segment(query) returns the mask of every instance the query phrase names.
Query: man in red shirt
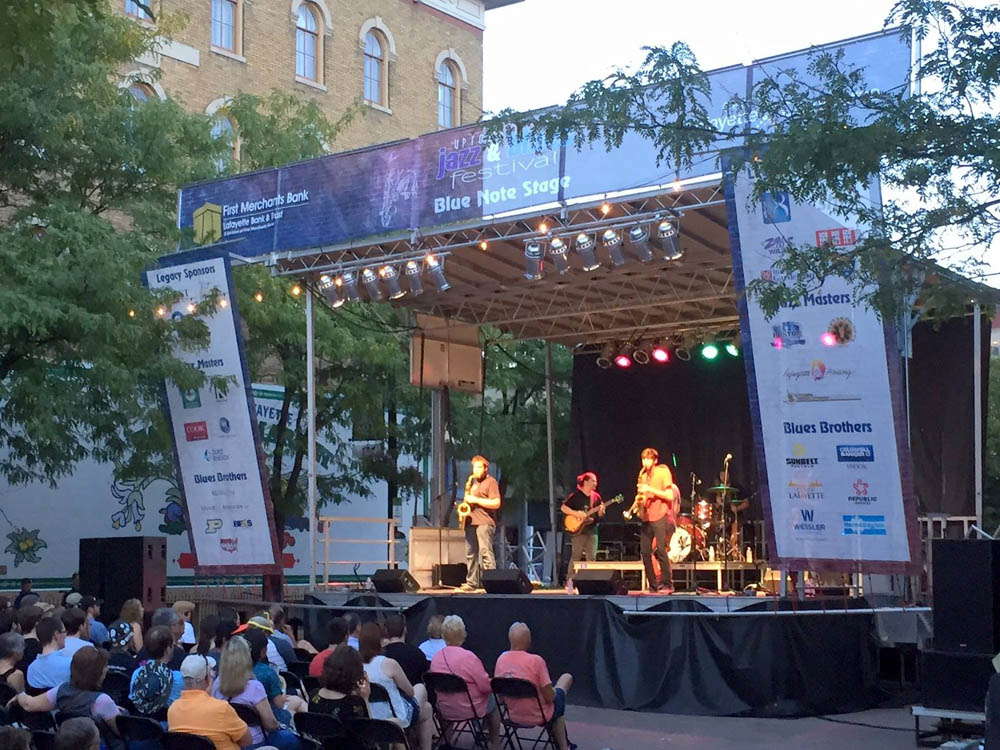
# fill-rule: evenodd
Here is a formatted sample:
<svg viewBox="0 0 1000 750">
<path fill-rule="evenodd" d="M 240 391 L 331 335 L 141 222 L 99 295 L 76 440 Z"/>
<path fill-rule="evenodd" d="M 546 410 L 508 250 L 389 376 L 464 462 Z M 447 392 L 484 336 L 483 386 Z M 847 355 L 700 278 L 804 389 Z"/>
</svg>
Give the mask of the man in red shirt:
<svg viewBox="0 0 1000 750">
<path fill-rule="evenodd" d="M 539 715 L 538 703 L 533 698 L 504 699 L 511 721 L 528 726 L 539 726 L 551 722 L 551 734 L 561 750 L 570 750 L 564 716 L 566 696 L 573 683 L 573 677 L 568 673 L 561 674 L 554 687 L 545 662 L 540 655 L 529 653 L 531 645 L 531 631 L 524 622 L 515 622 L 509 629 L 510 650 L 501 654 L 496 663 L 494 677 L 509 677 L 523 679 L 535 685 L 541 704 L 543 716 Z"/>
<path fill-rule="evenodd" d="M 665 465 L 658 463 L 658 452 L 653 448 L 645 448 L 641 454 L 642 468 L 638 474 L 635 506 L 642 521 L 640 543 L 640 553 L 644 565 L 648 590 L 669 594 L 673 593 L 670 563 L 667 552 L 676 524 L 676 517 L 679 510 L 679 492 L 673 483 L 670 469 Z M 659 565 L 659 580 L 656 575 L 652 563 L 654 554 Z M 655 538 L 655 550 L 651 547 Z"/>
<path fill-rule="evenodd" d="M 497 516 L 501 503 L 501 498 L 498 483 L 489 473 L 489 460 L 478 454 L 471 459 L 472 472 L 467 481 L 463 500 L 473 508 L 465 528 L 468 573 L 466 582 L 459 589 L 463 591 L 472 591 L 481 588 L 481 571 L 495 569 L 496 565 L 493 547 Z"/>
</svg>

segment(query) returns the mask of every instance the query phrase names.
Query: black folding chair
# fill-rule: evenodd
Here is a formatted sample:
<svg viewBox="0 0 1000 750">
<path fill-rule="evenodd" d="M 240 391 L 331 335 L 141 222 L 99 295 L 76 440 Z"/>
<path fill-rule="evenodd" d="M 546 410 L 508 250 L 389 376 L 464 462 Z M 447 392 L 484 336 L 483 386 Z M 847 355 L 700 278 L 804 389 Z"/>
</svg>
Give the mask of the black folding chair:
<svg viewBox="0 0 1000 750">
<path fill-rule="evenodd" d="M 35 750 L 54 750 L 55 746 L 55 733 L 50 731 L 32 731 L 32 743 Z"/>
<path fill-rule="evenodd" d="M 16 690 L 5 682 L 0 682 L 0 706 L 5 705 L 17 694 Z"/>
<path fill-rule="evenodd" d="M 165 732 L 160 723 L 147 717 L 125 715 L 121 715 L 116 718 L 116 726 L 118 733 L 124 742 L 126 750 L 130 750 L 132 743 L 153 740 L 161 740 Z"/>
<path fill-rule="evenodd" d="M 388 704 L 390 714 L 395 718 L 396 716 L 395 710 L 388 692 L 386 688 L 379 684 L 372 682 L 369 683 L 370 689 L 369 704 L 380 703 Z"/>
<path fill-rule="evenodd" d="M 123 705 L 123 701 L 128 699 L 130 683 L 130 677 L 120 672 L 108 672 L 106 675 L 101 687 L 101 692 L 105 693 L 111 697 L 118 706 Z"/>
<path fill-rule="evenodd" d="M 424 673 L 423 681 L 428 691 L 428 699 L 432 706 L 437 733 L 441 743 L 452 745 L 457 744 L 457 739 L 463 734 L 468 734 L 472 737 L 475 747 L 488 749 L 488 740 L 485 715 L 480 716 L 476 710 L 467 683 L 462 678 L 450 673 L 429 672 Z M 445 716 L 438 707 L 438 699 L 439 695 L 455 695 L 463 697 L 468 707 L 468 715 Z"/>
<path fill-rule="evenodd" d="M 311 696 L 314 692 L 320 688 L 321 684 L 319 679 L 315 677 L 306 675 L 306 676 L 301 678 L 303 687 L 307 694 Z"/>
<path fill-rule="evenodd" d="M 10 723 L 18 725 L 33 731 L 44 731 L 56 729 L 56 723 L 53 715 L 49 712 L 31 712 L 25 711 L 19 703 L 15 702 L 11 704 L 9 711 L 9 717 Z"/>
<path fill-rule="evenodd" d="M 350 736 L 346 727 L 341 720 L 328 714 L 311 712 L 302 712 L 294 715 L 293 722 L 296 732 L 304 739 L 317 743 L 326 750 L 337 750 L 350 747 Z"/>
<path fill-rule="evenodd" d="M 392 748 L 400 745 L 406 750 L 410 750 L 410 745 L 405 731 L 397 724 L 388 720 L 370 719 L 352 719 L 347 724 L 349 730 L 358 743 L 367 748 Z"/>
<path fill-rule="evenodd" d="M 310 662 L 308 661 L 302 661 L 298 662 L 293 662 L 287 665 L 287 671 L 292 673 L 301 679 L 307 677 L 309 672 Z"/>
<path fill-rule="evenodd" d="M 308 664 L 315 655 L 315 654 L 305 649 L 299 648 L 297 647 L 293 649 L 296 656 L 299 661 Z"/>
<path fill-rule="evenodd" d="M 256 727 L 261 728 L 262 724 L 260 716 L 256 709 L 252 706 L 244 704 L 230 702 L 231 707 L 233 708 L 239 718 L 245 722 L 250 727 Z"/>
<path fill-rule="evenodd" d="M 163 736 L 161 740 L 164 750 L 215 750 L 214 743 L 205 737 L 198 735 L 188 733 L 176 732 L 166 732 Z"/>
<path fill-rule="evenodd" d="M 504 745 L 512 750 L 523 750 L 522 740 L 532 742 L 531 748 L 559 748 L 552 731 L 553 722 L 545 719 L 544 708 L 535 685 L 526 680 L 518 678 L 492 678 L 491 687 L 496 698 L 501 722 L 504 729 Z M 510 717 L 507 701 L 512 699 L 524 701 L 521 706 L 533 705 L 537 712 L 531 723 L 526 724 L 513 721 Z M 524 730 L 537 730 L 537 737 L 522 737 L 518 732 Z"/>
<path fill-rule="evenodd" d="M 302 681 L 298 675 L 290 671 L 282 671 L 278 674 L 285 680 L 286 694 L 293 695 L 297 695 L 308 702 L 309 696 L 306 692 Z"/>
</svg>

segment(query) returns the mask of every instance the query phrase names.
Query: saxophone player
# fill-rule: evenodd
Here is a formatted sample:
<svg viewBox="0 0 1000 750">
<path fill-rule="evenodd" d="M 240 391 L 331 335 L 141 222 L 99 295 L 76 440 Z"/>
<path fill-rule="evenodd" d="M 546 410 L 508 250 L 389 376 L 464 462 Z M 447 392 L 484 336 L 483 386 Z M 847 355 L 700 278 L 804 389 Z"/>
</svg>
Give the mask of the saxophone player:
<svg viewBox="0 0 1000 750">
<path fill-rule="evenodd" d="M 489 461 L 485 457 L 477 455 L 471 459 L 472 472 L 467 481 L 463 501 L 471 506 L 471 513 L 465 527 L 468 575 L 465 583 L 459 589 L 463 591 L 473 591 L 481 587 L 481 570 L 493 570 L 496 566 L 493 546 L 496 526 L 496 519 L 501 503 L 501 497 L 498 484 L 495 478 L 489 474 Z"/>
<path fill-rule="evenodd" d="M 667 552 L 676 524 L 676 518 L 679 507 L 679 489 L 673 484 L 671 471 L 666 465 L 658 463 L 659 453 L 653 448 L 645 448 L 641 454 L 642 467 L 637 477 L 637 496 L 630 512 L 638 514 L 641 521 L 640 552 L 645 570 L 648 590 L 669 594 L 673 592 L 670 563 Z M 652 562 L 654 555 L 659 565 L 659 580 L 655 574 Z M 655 551 L 651 546 L 655 538 Z"/>
</svg>

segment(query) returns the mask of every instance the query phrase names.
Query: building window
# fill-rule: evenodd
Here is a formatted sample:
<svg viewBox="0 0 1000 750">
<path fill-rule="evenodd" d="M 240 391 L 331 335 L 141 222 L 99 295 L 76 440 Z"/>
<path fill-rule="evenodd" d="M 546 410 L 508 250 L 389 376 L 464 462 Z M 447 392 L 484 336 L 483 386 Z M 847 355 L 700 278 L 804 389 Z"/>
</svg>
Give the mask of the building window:
<svg viewBox="0 0 1000 750">
<path fill-rule="evenodd" d="M 155 100 L 159 98 L 153 88 L 147 84 L 142 82 L 135 82 L 128 87 L 128 92 L 133 99 L 138 102 L 146 102 L 151 100 Z"/>
<path fill-rule="evenodd" d="M 229 155 L 220 157 L 216 162 L 216 166 L 219 173 L 224 173 L 232 162 L 239 159 L 239 140 L 233 120 L 224 112 L 218 112 L 212 121 L 211 135 L 215 140 L 223 139 L 230 146 Z"/>
<path fill-rule="evenodd" d="M 147 9 L 152 7 L 152 0 L 144 0 L 142 5 L 134 0 L 125 0 L 124 5 L 125 14 L 137 19 L 148 22 L 153 22 L 152 16 Z"/>
<path fill-rule="evenodd" d="M 386 107 L 388 106 L 387 85 L 387 68 L 386 45 L 378 31 L 369 31 L 365 38 L 364 57 L 364 101 Z"/>
<path fill-rule="evenodd" d="M 305 3 L 299 7 L 297 14 L 296 43 L 296 76 L 313 81 L 320 82 L 320 43 L 318 13 L 311 4 Z"/>
<path fill-rule="evenodd" d="M 450 128 L 459 124 L 459 92 L 457 83 L 459 79 L 455 65 L 452 61 L 446 59 L 441 62 L 437 71 L 438 89 L 438 125 L 442 128 Z"/>
<path fill-rule="evenodd" d="M 239 0 L 212 0 L 211 30 L 212 46 L 236 53 L 240 53 L 241 29 L 240 17 L 241 5 Z"/>
</svg>

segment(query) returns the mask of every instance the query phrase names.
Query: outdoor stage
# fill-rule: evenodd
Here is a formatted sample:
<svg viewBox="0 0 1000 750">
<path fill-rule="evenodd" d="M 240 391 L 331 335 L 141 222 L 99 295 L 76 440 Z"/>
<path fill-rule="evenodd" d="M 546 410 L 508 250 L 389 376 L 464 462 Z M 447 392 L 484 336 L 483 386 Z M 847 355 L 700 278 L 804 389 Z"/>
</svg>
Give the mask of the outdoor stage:
<svg viewBox="0 0 1000 750">
<path fill-rule="evenodd" d="M 321 606 L 305 608 L 313 633 L 330 617 L 350 611 L 371 619 L 381 610 L 401 610 L 407 618 L 411 643 L 421 641 L 431 614 L 457 614 L 463 617 L 469 634 L 465 646 L 481 657 L 488 672 L 507 645 L 507 628 L 515 621 L 527 622 L 533 633 L 533 650 L 545 657 L 551 676 L 570 671 L 576 680 L 568 702 L 578 705 L 668 713 L 727 716 L 801 716 L 862 710 L 878 703 L 878 637 L 890 620 L 895 628 L 916 629 L 915 621 L 930 610 L 926 608 L 869 608 L 865 599 L 836 599 L 795 602 L 767 597 L 632 594 L 620 596 L 579 596 L 552 589 L 519 596 L 427 590 L 408 594 L 375 594 L 343 591 L 313 594 L 309 600 Z"/>
</svg>

